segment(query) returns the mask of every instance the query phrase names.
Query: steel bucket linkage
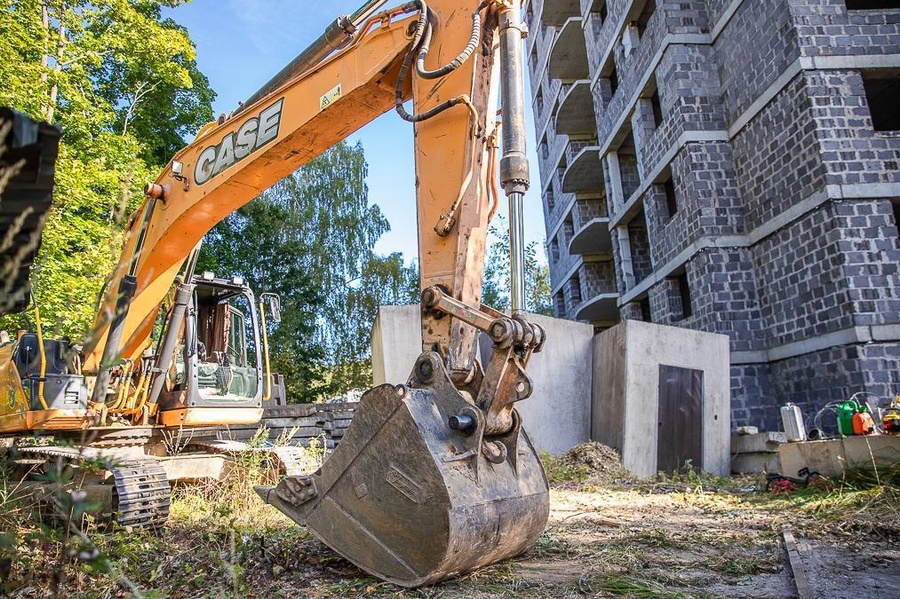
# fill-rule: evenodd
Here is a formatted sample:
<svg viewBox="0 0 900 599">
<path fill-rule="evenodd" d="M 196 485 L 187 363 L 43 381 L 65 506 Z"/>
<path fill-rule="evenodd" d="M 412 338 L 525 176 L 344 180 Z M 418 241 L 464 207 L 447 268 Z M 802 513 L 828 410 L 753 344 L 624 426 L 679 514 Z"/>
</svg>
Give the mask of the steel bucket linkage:
<svg viewBox="0 0 900 599">
<path fill-rule="evenodd" d="M 332 455 L 314 475 L 286 477 L 275 487 L 257 487 L 257 491 L 264 500 L 307 528 L 332 549 L 373 576 L 406 587 L 415 587 L 441 581 L 519 554 L 532 547 L 545 528 L 549 513 L 549 487 L 540 462 L 517 413 L 513 411 L 513 429 L 504 435 L 485 437 L 485 416 L 451 383 L 438 354 L 429 352 L 420 356 L 408 385 L 381 385 L 363 395 L 349 429 Z M 470 415 L 472 424 L 467 430 L 455 430 L 447 423 L 462 414 Z M 503 450 L 499 451 L 485 451 L 486 445 Z"/>
</svg>

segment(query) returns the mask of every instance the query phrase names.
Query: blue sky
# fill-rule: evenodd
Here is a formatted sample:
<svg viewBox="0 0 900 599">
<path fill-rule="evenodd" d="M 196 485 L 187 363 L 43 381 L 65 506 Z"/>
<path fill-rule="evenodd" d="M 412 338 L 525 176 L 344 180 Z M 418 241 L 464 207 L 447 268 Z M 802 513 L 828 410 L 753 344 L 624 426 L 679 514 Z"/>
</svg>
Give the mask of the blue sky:
<svg viewBox="0 0 900 599">
<path fill-rule="evenodd" d="M 336 0 L 315 2 L 291 0 L 194 0 L 175 9 L 167 10 L 166 14 L 187 28 L 197 48 L 197 63 L 218 95 L 214 108 L 216 114 L 229 113 L 324 31 L 326 25 L 340 15 L 352 13 L 364 0 Z M 352 144 L 361 140 L 369 167 L 369 201 L 379 205 L 391 224 L 391 231 L 381 238 L 375 248 L 379 253 L 402 252 L 408 260 L 417 257 L 415 213 L 415 187 L 412 127 L 391 111 L 349 138 Z M 528 129 L 532 174 L 532 189 L 526 196 L 526 240 L 544 242 L 543 214 L 540 203 L 538 169 L 530 114 Z"/>
</svg>

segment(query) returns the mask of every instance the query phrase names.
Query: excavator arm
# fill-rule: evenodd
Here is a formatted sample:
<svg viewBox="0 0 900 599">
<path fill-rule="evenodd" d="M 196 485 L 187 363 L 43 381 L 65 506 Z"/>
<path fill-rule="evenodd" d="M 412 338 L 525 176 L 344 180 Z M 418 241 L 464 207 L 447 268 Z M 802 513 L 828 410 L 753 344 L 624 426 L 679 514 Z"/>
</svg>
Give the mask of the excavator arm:
<svg viewBox="0 0 900 599">
<path fill-rule="evenodd" d="M 178 153 L 154 183 L 147 186 L 147 198 L 127 224 L 127 239 L 119 264 L 110 281 L 87 348 L 85 371 L 100 370 L 102 356 L 136 360 L 147 346 L 156 314 L 189 253 L 216 223 L 353 132 L 395 106 L 395 86 L 402 60 L 408 49 L 416 16 L 408 14 L 411 6 L 370 17 L 342 50 L 270 91 L 231 118 L 221 118 L 203 128 L 193 142 Z"/>
<path fill-rule="evenodd" d="M 513 405 L 532 393 L 525 365 L 543 343 L 543 330 L 525 320 L 522 299 L 521 201 L 528 186 L 528 165 L 525 159 L 520 0 L 418 0 L 384 11 L 385 0 L 371 0 L 352 16 L 342 18 L 235 113 L 205 127 L 146 190 L 147 199 L 128 224 L 128 235 L 122 259 L 110 281 L 84 367 L 99 373 L 93 399 L 103 401 L 107 366 L 121 359 L 135 361 L 147 346 L 156 315 L 191 250 L 215 224 L 274 184 L 381 114 L 394 109 L 414 126 L 422 311 L 423 350 L 405 386 L 382 385 L 366 393 L 341 444 L 316 475 L 285 478 L 277 487 L 257 489 L 263 499 L 306 526 L 334 549 L 373 575 L 410 587 L 434 582 L 520 553 L 532 546 L 546 524 L 549 508 L 547 480 Z M 498 205 L 497 177 L 510 200 L 513 240 L 513 309 L 511 317 L 480 304 L 487 226 Z M 491 358 L 483 367 L 476 358 L 479 330 L 494 343 Z M 495 120 L 500 94 L 503 98 L 502 126 Z"/>
<path fill-rule="evenodd" d="M 100 371 L 103 356 L 136 360 L 147 346 L 157 312 L 189 253 L 217 222 L 366 124 L 411 98 L 414 118 L 444 107 L 438 115 L 415 123 L 417 192 L 422 289 L 437 286 L 465 304 L 479 306 L 491 185 L 489 164 L 499 128 L 494 121 L 499 92 L 496 56 L 499 40 L 495 34 L 501 3 L 452 0 L 430 0 L 426 18 L 419 1 L 371 15 L 372 8 L 385 2 L 369 2 L 361 24 L 345 16 L 333 27 L 344 35 L 323 35 L 325 52 L 340 48 L 317 64 L 291 65 L 235 114 L 203 128 L 196 140 L 178 153 L 154 183 L 147 186 L 145 202 L 129 221 L 121 260 L 112 276 L 87 347 L 85 371 Z M 452 327 L 449 319 L 435 319 L 426 314 L 423 325 L 424 345 L 446 355 L 449 369 L 463 378 L 470 376 L 474 354 L 475 329 Z M 454 71 L 432 79 L 421 78 L 407 59 L 416 58 L 410 45 L 423 42 L 428 27 L 433 46 L 423 64 L 427 70 L 451 62 L 468 43 L 471 56 Z M 480 22 L 482 35 L 473 37 L 473 22 Z"/>
</svg>

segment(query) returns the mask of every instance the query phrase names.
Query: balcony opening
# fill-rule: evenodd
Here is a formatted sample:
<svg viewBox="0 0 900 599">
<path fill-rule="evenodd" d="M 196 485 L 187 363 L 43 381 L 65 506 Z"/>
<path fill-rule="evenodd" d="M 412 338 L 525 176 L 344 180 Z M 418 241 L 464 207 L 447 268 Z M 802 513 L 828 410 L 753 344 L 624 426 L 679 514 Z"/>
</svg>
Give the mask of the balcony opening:
<svg viewBox="0 0 900 599">
<path fill-rule="evenodd" d="M 544 98 L 542 89 L 539 88 L 537 93 L 535 97 L 535 103 L 537 111 L 539 118 L 542 114 L 544 109 Z"/>
<path fill-rule="evenodd" d="M 526 21 L 530 27 L 532 25 L 534 17 L 533 2 L 528 5 L 526 12 Z"/>
<path fill-rule="evenodd" d="M 681 302 L 681 319 L 689 318 L 693 313 L 692 309 L 690 288 L 686 272 L 683 272 L 676 276 L 675 279 Z"/>
<path fill-rule="evenodd" d="M 567 158 L 565 152 L 564 152 L 561 157 L 560 161 L 557 168 L 557 173 L 559 181 L 562 182 L 565 175 L 565 173 L 568 168 Z"/>
<path fill-rule="evenodd" d="M 872 10 L 895 9 L 900 9 L 900 0 L 845 0 L 845 3 L 848 10 Z"/>
<path fill-rule="evenodd" d="M 607 19 L 608 15 L 608 11 L 607 4 L 606 0 L 594 0 L 591 6 L 590 12 L 598 16 L 601 26 Z"/>
<path fill-rule="evenodd" d="M 611 70 L 608 76 L 609 83 L 611 92 L 611 97 L 615 95 L 616 92 L 619 87 L 619 80 L 616 67 L 614 61 L 613 61 Z"/>
<path fill-rule="evenodd" d="M 893 69 L 876 69 L 862 72 L 863 83 L 875 131 L 883 132 L 890 131 L 900 131 L 900 112 L 897 108 L 900 104 L 900 71 Z"/>
<path fill-rule="evenodd" d="M 546 195 L 548 208 L 551 213 L 555 207 L 555 196 L 553 190 L 549 188 Z"/>
<path fill-rule="evenodd" d="M 574 275 L 569 281 L 571 301 L 571 306 L 579 306 L 582 302 L 582 297 L 580 279 L 578 275 Z"/>
<path fill-rule="evenodd" d="M 662 186 L 665 194 L 666 220 L 670 219 L 678 212 L 678 206 L 673 178 L 670 175 L 669 179 L 664 182 Z"/>
<path fill-rule="evenodd" d="M 551 260 L 554 264 L 558 262 L 560 258 L 560 247 L 558 239 L 555 235 L 551 240 L 550 245 L 550 256 Z"/>
<path fill-rule="evenodd" d="M 658 128 L 662 125 L 664 118 L 658 89 L 653 92 L 650 98 L 651 107 L 653 115 L 655 128 Z"/>
<path fill-rule="evenodd" d="M 655 0 L 647 0 L 636 22 L 638 33 L 640 38 L 643 39 L 646 28 L 651 18 L 656 10 L 656 4 Z"/>
<path fill-rule="evenodd" d="M 900 239 L 900 198 L 897 198 L 892 201 L 893 212 L 894 218 L 895 228 L 898 232 L 898 239 Z"/>
<path fill-rule="evenodd" d="M 650 248 L 649 238 L 644 211 L 642 210 L 628 224 L 628 236 L 630 247 L 631 263 L 636 285 L 652 274 L 653 269 Z"/>
<path fill-rule="evenodd" d="M 571 213 L 565 220 L 563 225 L 563 229 L 565 236 L 567 240 L 571 240 L 574 236 L 574 222 Z"/>
<path fill-rule="evenodd" d="M 561 318 L 566 316 L 565 298 L 563 292 L 559 292 L 554 295 L 554 310 L 556 318 Z"/>
<path fill-rule="evenodd" d="M 641 319 L 645 322 L 652 322 L 651 307 L 649 296 L 645 296 L 640 300 L 639 304 L 641 315 Z"/>
<path fill-rule="evenodd" d="M 622 187 L 622 197 L 626 202 L 641 186 L 641 178 L 633 132 L 630 127 L 628 127 L 626 136 L 617 150 L 618 155 L 620 176 Z"/>
</svg>

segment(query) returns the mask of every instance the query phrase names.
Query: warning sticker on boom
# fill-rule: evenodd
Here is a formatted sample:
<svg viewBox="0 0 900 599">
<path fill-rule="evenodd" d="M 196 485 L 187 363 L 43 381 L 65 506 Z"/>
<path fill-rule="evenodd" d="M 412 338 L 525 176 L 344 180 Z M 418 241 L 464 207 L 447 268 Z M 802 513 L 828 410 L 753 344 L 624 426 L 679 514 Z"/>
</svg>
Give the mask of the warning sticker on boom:
<svg viewBox="0 0 900 599">
<path fill-rule="evenodd" d="M 320 98 L 320 111 L 324 110 L 342 96 L 342 85 L 339 83 L 338 85 L 330 90 Z"/>
</svg>

